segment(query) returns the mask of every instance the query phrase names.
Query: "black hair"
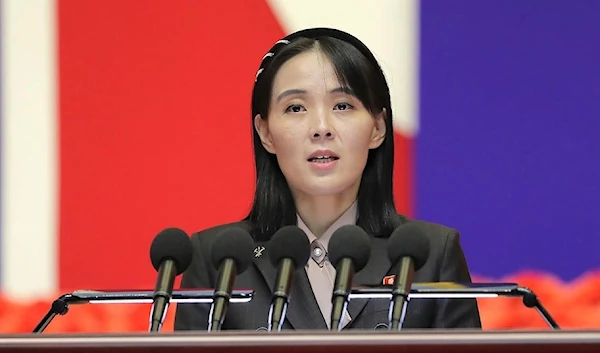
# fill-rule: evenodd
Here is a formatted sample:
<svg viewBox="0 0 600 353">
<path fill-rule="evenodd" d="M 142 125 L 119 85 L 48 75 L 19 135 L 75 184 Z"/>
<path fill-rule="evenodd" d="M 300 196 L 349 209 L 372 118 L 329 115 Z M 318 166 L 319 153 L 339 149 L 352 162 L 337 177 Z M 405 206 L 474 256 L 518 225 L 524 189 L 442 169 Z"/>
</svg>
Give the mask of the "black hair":
<svg viewBox="0 0 600 353">
<path fill-rule="evenodd" d="M 287 61 L 298 54 L 317 49 L 325 55 L 331 62 L 343 88 L 350 88 L 370 113 L 374 116 L 385 110 L 386 133 L 383 143 L 377 148 L 370 150 L 359 188 L 357 205 L 358 211 L 357 225 L 373 236 L 386 237 L 401 223 L 403 218 L 397 214 L 393 198 L 393 181 L 394 143 L 391 106 L 389 88 L 382 70 L 371 52 L 364 44 L 354 37 L 342 31 L 326 28 L 314 28 L 294 33 L 277 42 L 263 59 L 257 74 L 252 96 L 252 124 L 256 174 L 256 187 L 252 208 L 246 219 L 250 224 L 250 233 L 256 240 L 263 241 L 269 240 L 278 229 L 284 226 L 297 224 L 296 208 L 290 189 L 277 161 L 276 156 L 266 151 L 254 126 L 254 118 L 258 113 L 263 119 L 267 119 L 271 98 L 273 80 L 280 67 Z"/>
</svg>

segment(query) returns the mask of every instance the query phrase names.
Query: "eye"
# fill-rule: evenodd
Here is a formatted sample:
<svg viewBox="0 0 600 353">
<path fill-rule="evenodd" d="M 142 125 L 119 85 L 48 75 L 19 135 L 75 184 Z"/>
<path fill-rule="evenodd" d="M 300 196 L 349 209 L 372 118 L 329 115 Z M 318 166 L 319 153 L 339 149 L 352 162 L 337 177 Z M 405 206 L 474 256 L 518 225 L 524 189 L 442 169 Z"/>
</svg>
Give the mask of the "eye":
<svg viewBox="0 0 600 353">
<path fill-rule="evenodd" d="M 339 110 L 343 110 L 341 111 L 348 110 L 349 110 L 353 108 L 353 106 L 351 104 L 347 103 L 343 102 L 345 103 L 339 103 L 335 105 L 334 109 Z"/>
<path fill-rule="evenodd" d="M 292 104 L 294 105 L 291 105 L 286 108 L 286 112 L 294 113 L 298 113 L 303 111 L 305 110 L 303 106 L 296 104 Z"/>
</svg>

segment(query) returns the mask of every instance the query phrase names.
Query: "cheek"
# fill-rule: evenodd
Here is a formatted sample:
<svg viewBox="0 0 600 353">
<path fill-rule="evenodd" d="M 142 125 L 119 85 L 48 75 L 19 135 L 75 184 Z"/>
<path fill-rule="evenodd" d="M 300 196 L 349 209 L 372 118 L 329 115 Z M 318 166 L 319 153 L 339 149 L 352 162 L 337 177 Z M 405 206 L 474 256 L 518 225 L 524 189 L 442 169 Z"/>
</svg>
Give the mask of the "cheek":
<svg viewBox="0 0 600 353">
<path fill-rule="evenodd" d="M 271 138 L 277 153 L 277 155 L 287 155 L 298 149 L 299 143 L 299 131 L 287 125 L 271 127 Z"/>
<path fill-rule="evenodd" d="M 283 125 L 274 125 L 271 129 L 271 137 L 275 150 L 277 159 L 281 169 L 287 175 L 298 168 L 297 157 L 302 154 L 302 136 L 300 130 L 288 125 Z"/>
<path fill-rule="evenodd" d="M 363 159 L 368 155 L 371 139 L 372 129 L 372 125 L 363 124 L 365 125 L 357 127 L 353 129 L 349 129 L 341 132 L 340 136 L 343 140 L 346 149 L 352 152 L 352 154 L 359 158 Z"/>
</svg>

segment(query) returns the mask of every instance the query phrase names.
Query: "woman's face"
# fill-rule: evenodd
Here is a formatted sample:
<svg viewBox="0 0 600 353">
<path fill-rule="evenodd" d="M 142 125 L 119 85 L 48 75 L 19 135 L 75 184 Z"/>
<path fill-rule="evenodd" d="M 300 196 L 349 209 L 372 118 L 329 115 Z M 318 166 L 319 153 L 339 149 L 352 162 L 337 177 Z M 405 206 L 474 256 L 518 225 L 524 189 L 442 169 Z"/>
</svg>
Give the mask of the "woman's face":
<svg viewBox="0 0 600 353">
<path fill-rule="evenodd" d="M 380 146 L 385 136 L 385 111 L 375 117 L 370 114 L 359 100 L 352 93 L 342 89 L 336 76 L 334 68 L 326 56 L 317 50 L 296 55 L 281 66 L 274 79 L 269 112 L 266 121 L 256 115 L 255 126 L 267 151 L 276 155 L 280 167 L 295 197 L 307 197 L 329 196 L 343 193 L 353 197 L 357 195 L 361 177 L 367 161 L 369 150 Z"/>
</svg>

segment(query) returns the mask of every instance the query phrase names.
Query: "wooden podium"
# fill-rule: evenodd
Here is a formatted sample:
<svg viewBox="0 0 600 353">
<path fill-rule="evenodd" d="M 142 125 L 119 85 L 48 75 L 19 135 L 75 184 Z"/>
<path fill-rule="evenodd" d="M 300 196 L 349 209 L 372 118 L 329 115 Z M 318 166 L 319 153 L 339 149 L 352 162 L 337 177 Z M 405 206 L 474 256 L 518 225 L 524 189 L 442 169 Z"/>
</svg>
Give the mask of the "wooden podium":
<svg viewBox="0 0 600 353">
<path fill-rule="evenodd" d="M 109 335 L 105 334 L 87 335 L 66 335 L 48 334 L 0 336 L 0 352 L 40 352 L 51 353 L 65 352 L 156 353 L 160 352 L 181 353 L 332 353 L 340 352 L 349 353 L 451 353 L 455 352 L 468 353 L 523 353 L 539 352 L 600 353 L 600 331 L 458 331 L 409 331 L 394 333 L 379 331 L 351 331 L 335 333 L 329 332 L 287 332 L 277 333 L 255 332 L 235 332 L 207 333 L 201 332 Z"/>
</svg>

